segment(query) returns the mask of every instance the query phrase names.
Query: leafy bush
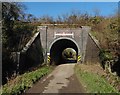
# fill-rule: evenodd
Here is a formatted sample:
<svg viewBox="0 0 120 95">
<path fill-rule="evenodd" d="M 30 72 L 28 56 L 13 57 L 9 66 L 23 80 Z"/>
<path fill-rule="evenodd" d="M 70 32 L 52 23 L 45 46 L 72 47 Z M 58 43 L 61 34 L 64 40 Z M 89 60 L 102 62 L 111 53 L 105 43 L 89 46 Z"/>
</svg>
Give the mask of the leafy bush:
<svg viewBox="0 0 120 95">
<path fill-rule="evenodd" d="M 104 69 L 108 69 L 109 68 L 111 72 L 111 66 L 113 65 L 110 65 L 112 61 L 110 61 L 114 59 L 113 56 L 110 51 L 105 50 L 101 50 L 99 54 L 100 60 L 101 60 L 101 64 L 103 68 Z"/>
<path fill-rule="evenodd" d="M 111 53 L 110 52 L 110 51 L 105 50 L 101 50 L 99 55 L 102 62 L 103 61 L 104 62 L 105 61 L 113 59 L 113 57 Z"/>
</svg>

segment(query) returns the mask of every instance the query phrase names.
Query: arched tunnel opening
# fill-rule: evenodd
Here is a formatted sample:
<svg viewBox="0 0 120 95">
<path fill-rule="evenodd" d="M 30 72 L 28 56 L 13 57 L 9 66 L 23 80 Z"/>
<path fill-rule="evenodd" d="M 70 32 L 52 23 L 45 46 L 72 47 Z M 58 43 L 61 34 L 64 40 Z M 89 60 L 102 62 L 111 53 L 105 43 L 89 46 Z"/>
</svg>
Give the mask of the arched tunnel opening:
<svg viewBox="0 0 120 95">
<path fill-rule="evenodd" d="M 78 49 L 78 47 L 74 41 L 70 39 L 60 39 L 56 41 L 52 44 L 52 45 L 50 49 L 50 55 L 51 61 L 50 59 L 50 64 L 59 65 L 59 64 L 72 63 L 77 63 Z M 67 58 L 65 58 L 66 55 Z M 71 56 L 72 54 L 72 58 Z"/>
</svg>

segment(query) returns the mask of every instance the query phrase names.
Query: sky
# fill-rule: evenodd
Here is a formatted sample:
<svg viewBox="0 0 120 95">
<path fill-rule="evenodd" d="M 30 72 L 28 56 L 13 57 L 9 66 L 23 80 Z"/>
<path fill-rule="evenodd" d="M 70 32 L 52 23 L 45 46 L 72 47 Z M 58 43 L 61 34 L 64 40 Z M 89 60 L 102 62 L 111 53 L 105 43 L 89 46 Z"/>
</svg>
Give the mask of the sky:
<svg viewBox="0 0 120 95">
<path fill-rule="evenodd" d="M 0 1 L 5 2 L 5 1 L 8 2 L 119 2 L 120 0 L 0 0 Z"/>
<path fill-rule="evenodd" d="M 21 2 L 28 8 L 25 11 L 25 13 L 32 14 L 36 17 L 41 17 L 45 15 L 48 15 L 53 17 L 54 18 L 55 18 L 59 15 L 65 14 L 68 13 L 68 14 L 72 11 L 78 11 L 82 13 L 88 12 L 91 15 L 95 15 L 95 10 L 99 10 L 99 14 L 103 16 L 106 16 L 113 15 L 118 8 L 118 3 L 116 2 Z"/>
</svg>

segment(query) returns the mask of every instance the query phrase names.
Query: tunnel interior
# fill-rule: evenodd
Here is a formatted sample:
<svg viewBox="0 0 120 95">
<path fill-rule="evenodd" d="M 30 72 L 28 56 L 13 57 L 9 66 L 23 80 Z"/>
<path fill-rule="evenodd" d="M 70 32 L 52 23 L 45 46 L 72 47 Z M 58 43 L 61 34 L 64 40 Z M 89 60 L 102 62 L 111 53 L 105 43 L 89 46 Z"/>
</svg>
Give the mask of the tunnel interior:
<svg viewBox="0 0 120 95">
<path fill-rule="evenodd" d="M 78 48 L 75 42 L 69 39 L 60 39 L 56 41 L 55 41 L 52 45 L 50 49 L 50 59 L 51 57 L 50 63 L 53 64 L 57 65 L 61 64 L 65 64 L 66 63 L 66 59 L 65 61 L 62 55 L 63 51 L 67 48 L 71 48 L 75 50 L 76 52 L 76 59 L 78 55 Z M 69 63 L 73 63 L 74 61 L 74 63 L 77 62 L 77 59 L 73 61 L 69 60 Z"/>
</svg>

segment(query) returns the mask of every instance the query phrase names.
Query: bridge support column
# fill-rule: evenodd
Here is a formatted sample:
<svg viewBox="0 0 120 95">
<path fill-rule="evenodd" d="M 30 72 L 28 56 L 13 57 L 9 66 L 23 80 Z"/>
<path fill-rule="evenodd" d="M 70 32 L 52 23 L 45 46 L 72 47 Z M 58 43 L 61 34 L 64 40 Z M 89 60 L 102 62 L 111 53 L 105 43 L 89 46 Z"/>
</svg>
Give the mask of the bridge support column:
<svg viewBox="0 0 120 95">
<path fill-rule="evenodd" d="M 41 38 L 40 36 L 41 39 L 43 51 L 44 61 L 45 64 L 47 64 L 47 42 L 48 38 L 47 40 L 48 32 L 47 34 L 48 27 L 46 26 L 39 26 L 37 27 L 38 31 L 40 31 L 41 36 L 40 34 Z"/>
</svg>

